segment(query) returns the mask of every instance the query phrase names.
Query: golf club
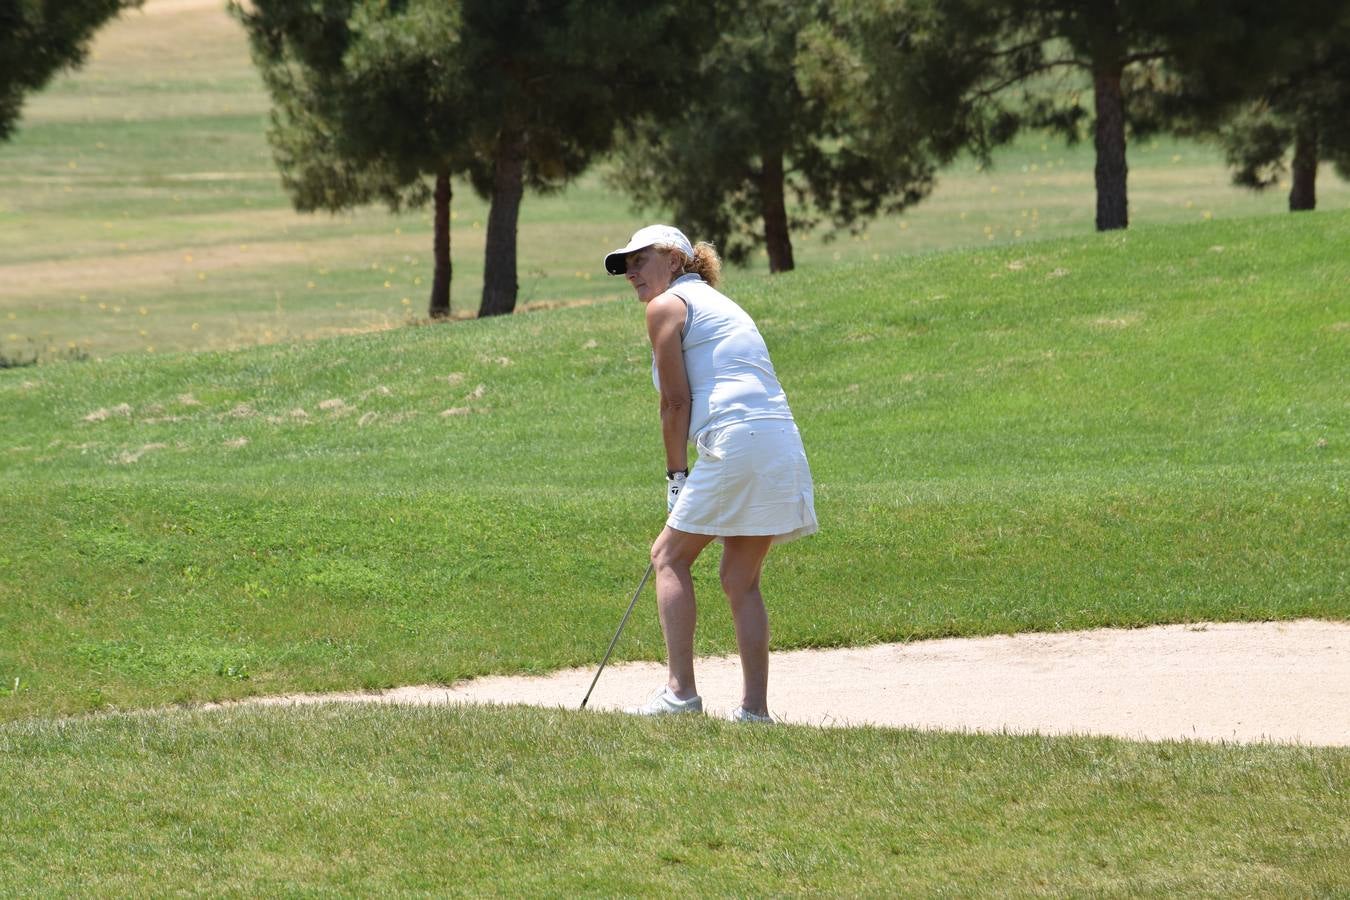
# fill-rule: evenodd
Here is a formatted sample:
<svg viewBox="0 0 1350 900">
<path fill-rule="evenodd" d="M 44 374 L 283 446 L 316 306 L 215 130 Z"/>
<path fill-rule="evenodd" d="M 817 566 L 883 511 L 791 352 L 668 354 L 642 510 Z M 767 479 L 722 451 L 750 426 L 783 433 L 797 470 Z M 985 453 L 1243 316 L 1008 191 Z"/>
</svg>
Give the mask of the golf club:
<svg viewBox="0 0 1350 900">
<path fill-rule="evenodd" d="M 633 609 L 637 599 L 646 583 L 652 574 L 654 567 L 650 562 L 634 594 L 611 642 L 585 696 L 581 702 L 580 709 L 584 710 L 588 700 L 602 671 L 607 663 Z"/>
</svg>

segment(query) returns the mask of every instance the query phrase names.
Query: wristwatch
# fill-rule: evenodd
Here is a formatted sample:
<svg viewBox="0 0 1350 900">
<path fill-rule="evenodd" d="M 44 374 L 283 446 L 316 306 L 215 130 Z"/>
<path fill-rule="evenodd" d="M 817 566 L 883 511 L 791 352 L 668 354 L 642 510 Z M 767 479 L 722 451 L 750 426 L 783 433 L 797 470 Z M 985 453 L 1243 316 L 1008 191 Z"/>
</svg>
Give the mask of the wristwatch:
<svg viewBox="0 0 1350 900">
<path fill-rule="evenodd" d="M 666 476 L 668 480 L 672 479 L 678 474 L 682 474 L 687 478 L 689 474 L 689 469 L 687 468 L 675 470 L 669 469 L 666 472 Z"/>
</svg>

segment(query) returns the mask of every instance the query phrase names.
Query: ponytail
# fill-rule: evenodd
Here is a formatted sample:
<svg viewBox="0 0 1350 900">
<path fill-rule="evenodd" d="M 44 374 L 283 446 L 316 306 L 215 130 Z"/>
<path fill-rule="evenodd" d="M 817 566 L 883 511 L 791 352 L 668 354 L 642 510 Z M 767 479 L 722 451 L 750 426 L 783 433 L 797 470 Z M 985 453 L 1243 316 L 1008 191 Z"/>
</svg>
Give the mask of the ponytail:
<svg viewBox="0 0 1350 900">
<path fill-rule="evenodd" d="M 716 288 L 720 282 L 721 268 L 722 262 L 714 246 L 707 242 L 698 242 L 694 248 L 694 258 L 686 262 L 686 270 L 698 274 L 710 286 Z"/>
<path fill-rule="evenodd" d="M 692 259 L 681 251 L 672 247 L 662 246 L 660 248 L 671 253 L 678 254 L 681 259 L 683 272 L 697 274 L 710 286 L 716 288 L 720 281 L 722 262 L 714 246 L 707 242 L 699 242 L 693 246 L 693 255 Z"/>
</svg>

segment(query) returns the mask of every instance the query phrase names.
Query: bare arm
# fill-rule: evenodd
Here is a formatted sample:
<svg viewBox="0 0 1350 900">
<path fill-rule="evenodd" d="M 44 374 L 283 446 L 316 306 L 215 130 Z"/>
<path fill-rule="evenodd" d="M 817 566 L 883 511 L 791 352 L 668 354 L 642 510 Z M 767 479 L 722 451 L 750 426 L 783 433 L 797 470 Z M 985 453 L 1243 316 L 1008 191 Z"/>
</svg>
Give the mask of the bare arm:
<svg viewBox="0 0 1350 900">
<path fill-rule="evenodd" d="M 673 470 L 688 469 L 688 433 L 691 411 L 691 394 L 684 362 L 681 339 L 681 333 L 686 317 L 686 308 L 683 300 L 671 293 L 664 293 L 648 302 L 646 310 L 646 321 L 649 337 L 653 348 L 660 387 L 660 416 L 667 468 Z"/>
</svg>

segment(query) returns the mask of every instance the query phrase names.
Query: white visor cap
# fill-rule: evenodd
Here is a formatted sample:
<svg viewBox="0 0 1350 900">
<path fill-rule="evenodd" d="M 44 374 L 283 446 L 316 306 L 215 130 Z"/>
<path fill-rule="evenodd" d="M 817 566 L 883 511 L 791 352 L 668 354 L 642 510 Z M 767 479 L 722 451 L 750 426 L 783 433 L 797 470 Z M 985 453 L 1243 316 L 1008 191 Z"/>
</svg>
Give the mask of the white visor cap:
<svg viewBox="0 0 1350 900">
<path fill-rule="evenodd" d="M 694 255 L 692 245 L 686 236 L 678 229 L 672 226 L 661 224 L 655 224 L 644 227 L 636 232 L 625 247 L 613 251 L 605 257 L 605 268 L 612 275 L 626 275 L 626 256 L 638 250 L 655 245 L 669 246 L 681 251 L 691 260 Z"/>
</svg>

